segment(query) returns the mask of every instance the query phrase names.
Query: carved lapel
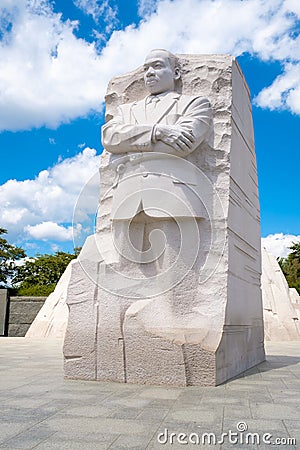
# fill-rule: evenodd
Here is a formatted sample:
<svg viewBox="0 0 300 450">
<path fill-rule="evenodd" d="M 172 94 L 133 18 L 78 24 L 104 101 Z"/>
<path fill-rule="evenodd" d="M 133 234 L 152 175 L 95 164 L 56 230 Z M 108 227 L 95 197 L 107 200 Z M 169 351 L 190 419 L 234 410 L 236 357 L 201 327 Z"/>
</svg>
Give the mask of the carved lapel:
<svg viewBox="0 0 300 450">
<path fill-rule="evenodd" d="M 151 111 L 151 116 L 148 114 L 147 116 L 147 110 L 146 101 L 147 97 L 139 102 L 135 102 L 132 106 L 132 114 L 134 118 L 136 123 L 153 125 L 154 123 L 158 123 L 170 112 L 177 101 L 181 95 L 175 92 L 171 93 L 167 94 L 161 98 L 157 105 L 155 109 Z"/>
<path fill-rule="evenodd" d="M 133 119 L 134 119 L 133 122 L 141 124 L 147 124 L 146 111 L 146 101 L 147 97 L 139 101 L 134 102 L 132 105 L 131 111 Z"/>
</svg>

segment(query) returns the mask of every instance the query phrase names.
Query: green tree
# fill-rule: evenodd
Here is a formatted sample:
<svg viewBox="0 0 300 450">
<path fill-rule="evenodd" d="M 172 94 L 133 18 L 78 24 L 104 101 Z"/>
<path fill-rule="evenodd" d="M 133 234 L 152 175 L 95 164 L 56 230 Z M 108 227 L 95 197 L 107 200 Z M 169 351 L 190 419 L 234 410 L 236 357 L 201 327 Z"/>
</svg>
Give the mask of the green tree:
<svg viewBox="0 0 300 450">
<path fill-rule="evenodd" d="M 24 265 L 17 267 L 17 275 L 13 278 L 14 292 L 18 295 L 37 295 L 35 296 L 43 295 L 47 296 L 54 290 L 57 283 L 71 260 L 77 257 L 78 253 L 78 249 L 74 249 L 76 251 L 72 254 L 59 251 L 52 255 L 50 254 L 38 255 L 34 258 L 28 259 Z"/>
<path fill-rule="evenodd" d="M 296 288 L 300 295 L 300 243 L 293 243 L 290 249 L 292 250 L 290 254 L 286 258 L 282 258 L 278 261 L 281 268 L 287 280 L 289 287 Z"/>
<path fill-rule="evenodd" d="M 19 260 L 26 257 L 25 251 L 21 248 L 8 243 L 8 241 L 2 236 L 7 233 L 7 230 L 3 228 L 0 228 L 0 282 L 6 285 L 9 278 L 14 277 L 16 269 L 15 261 Z"/>
</svg>

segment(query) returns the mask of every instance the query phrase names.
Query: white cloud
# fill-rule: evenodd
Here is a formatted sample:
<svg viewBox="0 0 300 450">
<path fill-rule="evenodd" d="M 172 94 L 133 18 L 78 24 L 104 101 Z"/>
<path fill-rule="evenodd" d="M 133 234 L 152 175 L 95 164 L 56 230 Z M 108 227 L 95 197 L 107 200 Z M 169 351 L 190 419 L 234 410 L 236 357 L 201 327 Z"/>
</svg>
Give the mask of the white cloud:
<svg viewBox="0 0 300 450">
<path fill-rule="evenodd" d="M 17 267 L 22 266 L 28 261 L 34 261 L 34 258 L 26 257 L 19 260 L 15 261 L 14 260 L 14 265 Z"/>
<path fill-rule="evenodd" d="M 81 9 L 85 14 L 92 16 L 95 22 L 98 24 L 101 18 L 106 24 L 106 32 L 108 33 L 115 27 L 118 22 L 117 16 L 118 10 L 117 5 L 111 6 L 108 0 L 73 0 L 73 2 L 77 8 Z"/>
<path fill-rule="evenodd" d="M 300 114 L 300 62 L 298 63 L 289 63 L 285 64 L 284 73 L 276 78 L 272 85 L 263 89 L 255 99 L 256 104 L 262 107 L 267 107 L 272 110 L 287 107 L 296 114 Z M 300 40 L 299 45 L 300 47 Z"/>
<path fill-rule="evenodd" d="M 52 253 L 55 253 L 60 250 L 60 248 L 58 244 L 51 244 L 51 249 Z"/>
<path fill-rule="evenodd" d="M 55 239 L 60 240 L 71 239 L 71 231 L 70 227 L 72 220 L 74 207 L 79 194 L 84 185 L 94 175 L 98 173 L 100 162 L 100 157 L 94 149 L 87 148 L 76 156 L 63 160 L 50 169 L 41 171 L 36 178 L 22 181 L 10 180 L 0 187 L 0 206 L 1 226 L 8 229 L 9 241 L 19 241 L 23 239 L 25 230 L 29 236 L 37 239 Z M 94 183 L 90 188 L 87 194 L 97 198 L 99 186 L 99 180 L 97 174 Z M 90 207 L 87 201 L 85 213 L 94 213 L 92 203 Z"/>
<path fill-rule="evenodd" d="M 299 17 L 299 3 L 292 0 L 203 0 L 160 0 L 156 6 L 156 12 L 149 16 L 147 10 L 143 11 L 147 18 L 137 27 L 129 27 L 125 30 L 115 31 L 102 54 L 102 59 L 115 65 L 118 73 L 124 70 L 124 63 L 117 61 L 118 55 L 125 53 L 125 58 L 132 68 L 142 61 L 147 51 L 152 48 L 167 48 L 174 52 L 181 53 L 230 53 L 238 56 L 246 51 L 264 60 L 277 60 L 283 63 L 283 72 L 270 88 L 265 89 L 257 99 L 257 104 L 263 107 L 272 108 L 287 108 L 296 113 L 300 114 L 300 79 L 299 75 L 300 55 L 300 37 L 295 26 Z M 144 0 L 140 0 L 140 8 L 143 8 Z M 135 51 L 131 52 L 132 47 Z"/>
<path fill-rule="evenodd" d="M 139 0 L 138 5 L 138 14 L 142 17 L 148 16 L 152 14 L 156 9 L 156 5 L 157 7 L 158 0 Z"/>
<path fill-rule="evenodd" d="M 277 60 L 282 62 L 284 72 L 258 96 L 257 103 L 263 107 L 278 108 L 288 108 L 295 113 L 300 114 L 300 76 L 295 82 L 295 73 L 299 70 L 300 58 L 300 40 L 295 27 L 300 16 L 299 0 L 162 0 L 147 2 L 140 0 L 139 7 L 144 16 L 138 27 L 131 25 L 122 30 L 114 31 L 99 55 L 97 51 L 97 41 L 90 43 L 73 35 L 77 22 L 63 21 L 61 15 L 53 13 L 47 1 L 2 0 L 1 5 L 3 14 L 0 20 L 0 34 L 4 33 L 0 46 L 1 69 L 0 74 L 0 129 L 17 130 L 45 125 L 53 127 L 88 113 L 91 109 L 100 110 L 108 80 L 113 76 L 133 69 L 142 63 L 147 51 L 152 48 L 163 47 L 178 53 L 231 53 L 235 55 L 248 52 L 265 60 Z M 88 13 L 98 17 L 104 4 L 110 6 L 107 2 L 75 0 Z M 13 28 L 9 32 L 9 23 L 13 23 Z"/>
<path fill-rule="evenodd" d="M 12 30 L 6 34 L 0 44 L 0 58 L 1 62 L 0 81 L 0 130 L 17 130 L 46 125 L 54 128 L 61 123 L 85 114 L 91 109 L 100 110 L 106 83 L 105 69 L 97 55 L 94 44 L 88 43 L 81 39 L 77 39 L 73 33 L 76 23 L 68 21 L 63 22 L 60 15 L 52 13 L 48 8 L 30 9 L 25 7 L 25 0 L 11 0 L 10 13 L 13 24 Z"/>
<path fill-rule="evenodd" d="M 73 229 L 72 225 L 66 227 L 50 221 L 46 221 L 48 222 L 43 222 L 33 226 L 28 225 L 23 229 L 31 237 L 38 240 L 46 240 L 67 241 L 72 240 L 74 234 L 76 237 L 81 230 L 80 224 L 77 224 L 77 227 Z"/>
<path fill-rule="evenodd" d="M 285 3 L 285 7 L 287 11 L 295 13 L 298 17 L 299 19 L 300 17 L 300 4 L 299 0 L 286 0 Z"/>
<path fill-rule="evenodd" d="M 294 243 L 300 242 L 300 235 L 294 235 L 279 233 L 271 234 L 266 237 L 262 238 L 262 246 L 266 248 L 267 251 L 276 257 L 286 257 L 291 251 L 289 247 Z"/>
</svg>

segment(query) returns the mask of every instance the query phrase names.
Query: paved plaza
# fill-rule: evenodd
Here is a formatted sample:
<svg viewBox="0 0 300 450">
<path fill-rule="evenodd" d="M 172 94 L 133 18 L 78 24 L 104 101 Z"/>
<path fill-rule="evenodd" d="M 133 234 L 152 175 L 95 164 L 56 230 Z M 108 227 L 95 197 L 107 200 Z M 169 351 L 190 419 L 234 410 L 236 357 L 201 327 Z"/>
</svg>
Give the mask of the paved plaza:
<svg viewBox="0 0 300 450">
<path fill-rule="evenodd" d="M 173 388 L 101 382 L 72 381 L 63 379 L 62 360 L 62 342 L 57 340 L 31 340 L 24 338 L 0 338 L 1 376 L 1 390 L 0 449 L 76 450 L 101 449 L 172 449 L 197 448 L 218 449 L 269 448 L 300 449 L 300 342 L 276 343 L 267 343 L 267 361 L 219 387 L 201 387 Z M 291 443 L 291 437 L 297 440 L 298 444 Z"/>
</svg>

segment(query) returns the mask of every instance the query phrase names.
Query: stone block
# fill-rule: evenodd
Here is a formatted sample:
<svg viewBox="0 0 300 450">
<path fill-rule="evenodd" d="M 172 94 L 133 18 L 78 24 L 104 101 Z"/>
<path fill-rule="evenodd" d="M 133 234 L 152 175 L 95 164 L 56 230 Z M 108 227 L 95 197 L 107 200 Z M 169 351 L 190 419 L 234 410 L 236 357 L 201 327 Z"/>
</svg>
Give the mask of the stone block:
<svg viewBox="0 0 300 450">
<path fill-rule="evenodd" d="M 46 297 L 31 297 L 18 296 L 10 298 L 9 315 L 8 336 L 24 337 L 29 328 L 44 304 Z"/>
<path fill-rule="evenodd" d="M 265 329 L 265 336 L 266 340 L 275 341 L 300 341 L 300 309 L 298 305 L 299 295 L 295 289 L 290 289 L 278 263 L 275 257 L 267 252 L 264 247 L 262 250 L 262 259 L 264 269 L 262 275 L 263 308 Z"/>
<path fill-rule="evenodd" d="M 107 124 L 103 127 L 103 141 L 109 151 L 104 151 L 100 168 L 101 196 L 95 236 L 89 237 L 72 269 L 67 299 L 70 313 L 64 348 L 66 377 L 148 384 L 215 386 L 239 374 L 264 360 L 262 305 L 260 284 L 261 260 L 258 186 L 249 90 L 237 61 L 229 55 L 179 55 L 181 70 L 181 85 L 166 113 L 162 108 L 171 96 L 160 99 L 161 118 L 156 112 L 151 112 L 158 124 L 173 125 L 185 115 L 193 95 L 195 104 L 208 104 L 203 98 L 208 98 L 213 112 L 213 125 L 206 128 L 210 122 L 208 105 L 193 132 L 195 137 L 204 126 L 206 130 L 200 145 L 180 158 L 167 151 L 163 142 L 152 138 L 153 126 L 148 114 L 140 123 L 142 100 L 146 95 L 142 68 L 113 79 L 109 84 L 106 99 Z M 164 206 L 172 211 L 173 221 L 155 212 Z M 128 117 L 130 122 L 113 135 L 111 130 Z M 126 155 L 119 144 L 126 136 Z M 190 192 L 192 184 L 198 197 L 198 203 Z M 141 123 L 140 134 L 135 135 L 134 126 Z M 149 189 L 157 210 L 149 204 Z M 179 202 L 185 203 L 185 208 L 179 208 Z M 126 230 L 127 215 L 131 221 Z M 125 203 L 118 209 L 122 198 Z M 178 110 L 173 114 L 175 102 Z M 147 238 L 153 247 L 146 245 Z M 181 106 L 186 101 L 186 110 Z"/>
</svg>

